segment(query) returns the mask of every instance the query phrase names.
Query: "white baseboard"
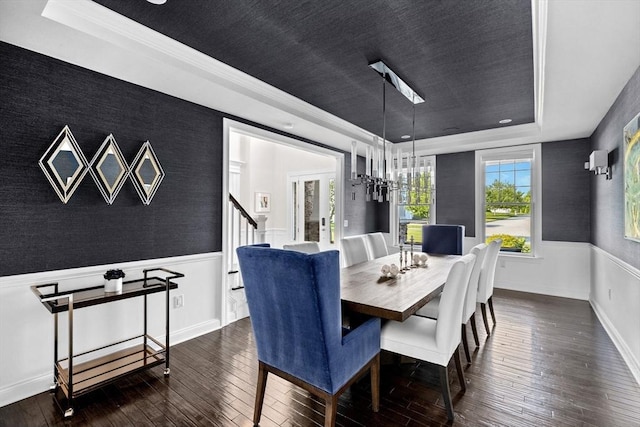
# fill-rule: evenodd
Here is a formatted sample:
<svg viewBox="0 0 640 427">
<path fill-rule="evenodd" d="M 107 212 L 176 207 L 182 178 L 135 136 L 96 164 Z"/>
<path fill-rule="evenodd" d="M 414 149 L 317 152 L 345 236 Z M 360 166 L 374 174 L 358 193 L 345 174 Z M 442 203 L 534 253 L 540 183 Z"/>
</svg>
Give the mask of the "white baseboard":
<svg viewBox="0 0 640 427">
<path fill-rule="evenodd" d="M 221 328 L 221 324 L 220 319 L 214 319 L 209 321 L 203 322 L 199 324 L 189 326 L 189 327 L 171 333 L 170 341 L 172 346 L 189 340 L 214 331 Z"/>
<path fill-rule="evenodd" d="M 623 358 L 629 368 L 637 383 L 640 385 L 640 362 L 634 357 L 633 353 L 603 310 L 595 300 L 590 299 L 589 301 L 600 322 Z"/>
<path fill-rule="evenodd" d="M 532 286 L 528 284 L 522 284 L 511 282 L 507 282 L 509 283 L 495 284 L 495 288 L 544 295 L 566 298 L 581 300 L 588 300 L 587 295 L 584 290 L 562 288 L 558 286 L 548 286 L 540 285 Z"/>
<path fill-rule="evenodd" d="M 53 365 L 51 370 L 47 373 L 26 380 L 21 382 L 0 388 L 0 407 L 5 406 L 18 401 L 48 390 L 53 384 Z"/>
</svg>

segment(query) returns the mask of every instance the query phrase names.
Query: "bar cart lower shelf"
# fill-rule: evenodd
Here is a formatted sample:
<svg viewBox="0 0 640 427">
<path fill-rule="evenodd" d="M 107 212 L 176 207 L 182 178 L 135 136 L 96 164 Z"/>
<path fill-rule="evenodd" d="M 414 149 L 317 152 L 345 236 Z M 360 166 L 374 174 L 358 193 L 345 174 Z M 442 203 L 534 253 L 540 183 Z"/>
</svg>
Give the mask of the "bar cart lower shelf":
<svg viewBox="0 0 640 427">
<path fill-rule="evenodd" d="M 74 399 L 128 375 L 163 364 L 165 365 L 164 375 L 169 377 L 169 291 L 179 286 L 170 279 L 184 277 L 183 274 L 161 268 L 144 270 L 144 279 L 124 282 L 122 293 L 107 293 L 102 286 L 92 287 L 59 292 L 57 283 L 32 286 L 32 290 L 39 298 L 41 302 L 54 316 L 54 383 L 52 387 L 56 401 L 67 418 L 74 415 Z M 79 354 L 73 354 L 73 311 L 81 308 L 134 297 L 144 297 L 144 333 L 140 335 Z M 147 295 L 165 291 L 165 307 L 166 315 L 165 342 L 162 343 L 147 334 Z M 68 311 L 69 347 L 69 358 L 58 359 L 58 313 Z M 163 271 L 169 275 L 163 278 L 148 277 L 148 273 L 153 271 Z M 40 292 L 44 288 L 53 288 L 54 292 L 46 293 Z"/>
</svg>

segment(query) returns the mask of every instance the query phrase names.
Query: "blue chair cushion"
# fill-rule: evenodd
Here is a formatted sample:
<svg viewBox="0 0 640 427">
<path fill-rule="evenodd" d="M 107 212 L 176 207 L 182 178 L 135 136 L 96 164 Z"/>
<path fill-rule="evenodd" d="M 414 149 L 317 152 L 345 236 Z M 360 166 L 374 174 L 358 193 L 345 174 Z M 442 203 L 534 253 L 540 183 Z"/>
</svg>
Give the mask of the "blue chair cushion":
<svg viewBox="0 0 640 427">
<path fill-rule="evenodd" d="M 422 251 L 427 253 L 442 254 L 463 255 L 464 226 L 460 225 L 432 224 L 423 226 L 422 231 Z"/>
</svg>

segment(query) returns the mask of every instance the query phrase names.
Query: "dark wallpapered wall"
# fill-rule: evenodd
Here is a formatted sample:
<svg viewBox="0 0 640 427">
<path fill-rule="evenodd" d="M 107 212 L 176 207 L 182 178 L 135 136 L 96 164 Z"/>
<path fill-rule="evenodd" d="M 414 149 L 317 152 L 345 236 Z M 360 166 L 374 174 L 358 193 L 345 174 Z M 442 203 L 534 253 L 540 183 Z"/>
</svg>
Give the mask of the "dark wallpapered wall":
<svg viewBox="0 0 640 427">
<path fill-rule="evenodd" d="M 1 42 L 0 55 L 3 59 L 0 75 L 0 140 L 3 154 L 0 158 L 0 276 L 147 259 L 220 251 L 222 221 L 222 113 Z M 612 187 L 622 180 L 618 132 L 640 108 L 640 70 L 634 76 L 592 137 L 593 148 L 607 148 L 612 152 L 614 181 L 583 177 L 585 171 L 573 168 L 573 163 L 583 163 L 590 150 L 584 140 L 543 143 L 543 240 L 590 241 L 589 222 L 595 244 L 636 266 L 640 245 L 611 235 L 607 222 L 619 224 L 617 205 L 621 212 L 622 188 Z M 113 205 L 107 206 L 88 173 L 67 205 L 62 205 L 36 162 L 65 125 L 69 125 L 86 157 L 90 160 L 108 134 L 113 133 L 127 161 L 131 162 L 144 140 L 150 140 L 167 176 L 151 204 L 144 207 L 128 179 Z M 437 155 L 437 222 L 464 224 L 468 238 L 475 236 L 474 203 L 474 152 Z M 356 187 L 356 201 L 351 201 L 349 154 L 345 153 L 344 219 L 350 220 L 345 235 L 388 230 L 388 205 L 364 201 L 363 188 Z M 596 182 L 589 198 L 586 193 L 590 187 L 583 179 Z M 364 159 L 358 158 L 358 168 L 364 170 Z M 622 246 L 631 251 L 629 256 L 617 248 Z M 594 203 L 588 216 L 591 198 Z"/>
<path fill-rule="evenodd" d="M 591 229 L 592 243 L 598 247 L 628 263 L 636 268 L 640 268 L 640 243 L 624 238 L 624 185 L 623 162 L 623 129 L 640 111 L 640 66 L 624 88 L 591 137 L 592 150 L 604 149 L 609 152 L 609 161 L 612 171 L 612 180 L 607 180 L 602 176 L 591 175 Z"/>
<path fill-rule="evenodd" d="M 590 242 L 589 228 L 590 184 L 589 174 L 583 167 L 590 153 L 589 139 L 542 143 L 542 240 Z M 465 225 L 465 236 L 475 238 L 475 157 L 474 152 L 437 155 L 436 178 L 436 217 L 438 223 Z"/>
<path fill-rule="evenodd" d="M 0 55 L 3 59 L 0 69 L 0 137 L 3 154 L 0 158 L 0 216 L 2 224 L 0 235 L 0 276 L 215 251 L 221 250 L 221 198 L 222 118 L 209 109 L 0 42 Z M 37 162 L 64 126 L 68 125 L 89 162 L 109 133 L 113 134 L 127 161 L 131 162 L 144 141 L 150 140 L 166 176 L 149 207 L 143 205 L 128 178 L 112 206 L 107 205 L 91 177 L 88 173 L 66 206 L 58 199 Z"/>
<path fill-rule="evenodd" d="M 220 251 L 224 195 L 222 189 L 222 113 L 20 48 L 0 41 L 0 142 L 3 154 L 0 162 L 0 276 Z M 66 206 L 60 201 L 38 165 L 38 161 L 64 126 L 68 125 L 89 162 L 109 133 L 113 134 L 127 161 L 131 162 L 144 141 L 150 141 L 166 174 L 165 178 L 150 205 L 144 207 L 128 178 L 112 206 L 107 205 L 88 173 Z M 345 193 L 345 218 L 350 220 L 346 234 L 358 234 L 376 230 L 380 214 L 362 198 L 351 203 L 348 187 Z M 349 154 L 345 153 L 345 177 L 349 177 Z M 364 171 L 364 160 L 359 159 L 359 165 Z M 227 117 L 255 125 L 237 117 Z"/>
<path fill-rule="evenodd" d="M 590 194 L 590 172 L 584 169 L 584 162 L 588 160 L 590 152 L 590 139 L 580 139 L 542 144 L 542 233 L 542 240 L 554 241 L 590 242 L 590 225 L 591 219 L 589 206 Z"/>
<path fill-rule="evenodd" d="M 465 225 L 465 237 L 475 237 L 475 155 L 473 151 L 436 156 L 436 222 L 440 224 L 446 224 Z"/>
</svg>

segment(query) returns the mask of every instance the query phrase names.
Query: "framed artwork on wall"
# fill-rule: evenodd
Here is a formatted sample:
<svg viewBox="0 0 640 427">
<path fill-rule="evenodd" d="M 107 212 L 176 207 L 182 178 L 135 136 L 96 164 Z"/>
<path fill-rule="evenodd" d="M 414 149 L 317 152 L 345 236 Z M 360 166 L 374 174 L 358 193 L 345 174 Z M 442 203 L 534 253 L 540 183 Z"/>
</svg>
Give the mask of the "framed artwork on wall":
<svg viewBox="0 0 640 427">
<path fill-rule="evenodd" d="M 254 209 L 256 213 L 261 213 L 270 212 L 271 203 L 270 200 L 270 193 L 256 192 L 255 195 L 255 202 Z"/>
<path fill-rule="evenodd" d="M 624 234 L 624 238 L 640 242 L 640 112 L 624 127 L 623 135 L 624 175 L 624 225 L 625 229 Z"/>
</svg>

